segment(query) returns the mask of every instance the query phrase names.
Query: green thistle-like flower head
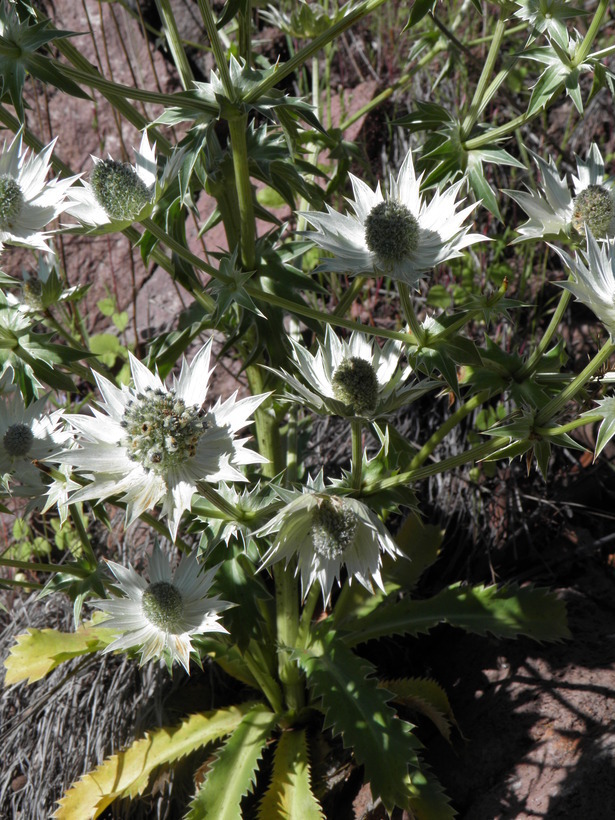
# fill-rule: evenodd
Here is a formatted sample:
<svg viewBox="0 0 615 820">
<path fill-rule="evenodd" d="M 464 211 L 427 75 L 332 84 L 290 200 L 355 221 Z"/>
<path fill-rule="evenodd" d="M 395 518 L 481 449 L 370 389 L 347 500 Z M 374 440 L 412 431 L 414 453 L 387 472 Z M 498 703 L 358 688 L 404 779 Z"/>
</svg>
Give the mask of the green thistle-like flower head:
<svg viewBox="0 0 615 820">
<path fill-rule="evenodd" d="M 0 174 L 0 230 L 10 230 L 19 216 L 23 207 L 25 201 L 23 193 L 19 184 L 13 177 L 7 174 Z"/>
<path fill-rule="evenodd" d="M 7 429 L 3 438 L 3 445 L 7 454 L 12 457 L 23 457 L 28 454 L 33 444 L 34 436 L 32 431 L 29 425 L 22 423 L 14 423 Z"/>
<path fill-rule="evenodd" d="M 332 378 L 332 382 L 335 398 L 347 405 L 356 416 L 361 416 L 374 410 L 378 402 L 379 388 L 375 371 L 371 363 L 359 357 L 351 357 L 343 360 L 335 370 Z"/>
<path fill-rule="evenodd" d="M 159 581 L 149 585 L 143 594 L 141 603 L 143 614 L 152 625 L 168 633 L 182 632 L 183 612 L 183 601 L 181 593 L 174 584 L 164 581 Z"/>
<path fill-rule="evenodd" d="M 603 238 L 607 236 L 615 215 L 615 204 L 611 194 L 603 185 L 591 184 L 577 195 L 573 201 L 573 213 L 572 224 L 577 232 L 582 233 L 586 224 L 596 238 Z"/>
<path fill-rule="evenodd" d="M 92 172 L 90 181 L 96 200 L 105 210 L 111 219 L 126 221 L 136 219 L 144 207 L 150 202 L 151 192 L 135 170 L 128 164 L 110 159 L 98 161 Z"/>
<path fill-rule="evenodd" d="M 343 500 L 333 497 L 321 498 L 312 515 L 311 535 L 315 553 L 322 558 L 328 560 L 341 560 L 347 548 L 352 544 L 356 532 L 358 519 L 356 513 L 344 504 Z"/>
<path fill-rule="evenodd" d="M 403 260 L 417 250 L 420 230 L 418 221 L 405 205 L 393 199 L 387 199 L 374 206 L 365 220 L 365 241 L 368 248 L 386 266 Z"/>
<path fill-rule="evenodd" d="M 204 419 L 204 411 L 196 406 L 187 406 L 184 400 L 176 395 L 173 389 L 167 392 L 150 388 L 131 400 L 126 409 L 121 423 L 126 431 L 126 436 L 119 445 L 127 448 L 133 461 L 139 461 L 144 468 L 163 475 L 171 469 L 185 464 L 186 460 L 195 456 L 199 439 L 207 427 L 207 423 Z"/>
</svg>

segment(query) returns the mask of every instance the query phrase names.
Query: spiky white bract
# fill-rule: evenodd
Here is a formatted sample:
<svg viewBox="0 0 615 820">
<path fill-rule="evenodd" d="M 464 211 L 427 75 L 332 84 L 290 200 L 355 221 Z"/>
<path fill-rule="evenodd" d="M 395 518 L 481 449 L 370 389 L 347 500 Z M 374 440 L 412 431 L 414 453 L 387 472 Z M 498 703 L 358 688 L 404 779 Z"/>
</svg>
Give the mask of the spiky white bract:
<svg viewBox="0 0 615 820">
<path fill-rule="evenodd" d="M 314 581 L 320 584 L 325 605 L 329 602 L 334 581 L 340 581 L 341 567 L 346 566 L 349 583 L 355 579 L 371 592 L 375 586 L 383 589 L 381 570 L 383 552 L 394 558 L 402 554 L 382 523 L 368 507 L 356 499 L 332 495 L 323 490 L 319 491 L 312 485 L 288 503 L 263 527 L 256 531 L 254 535 L 263 537 L 276 533 L 275 541 L 263 558 L 262 569 L 282 560 L 287 564 L 296 556 L 296 572 L 301 578 L 302 594 L 305 598 Z"/>
<path fill-rule="evenodd" d="M 573 7 L 567 0 L 514 0 L 518 8 L 514 11 L 515 16 L 530 23 L 534 29 L 532 40 L 539 34 L 544 34 L 553 39 L 563 48 L 568 48 L 569 40 L 566 22 L 571 19 L 587 13 L 585 10 Z"/>
<path fill-rule="evenodd" d="M 374 419 L 391 412 L 399 407 L 410 403 L 433 386 L 431 381 L 412 386 L 406 383 L 412 373 L 411 368 L 401 366 L 402 344 L 395 340 L 387 340 L 382 347 L 371 336 L 354 331 L 348 340 L 340 339 L 328 325 L 323 344 L 319 340 L 317 353 L 313 355 L 299 343 L 291 338 L 294 359 L 300 379 L 285 371 L 279 372 L 287 384 L 287 392 L 319 414 L 329 414 L 352 418 L 358 417 Z"/>
<path fill-rule="evenodd" d="M 21 131 L 13 139 L 9 146 L 4 143 L 0 155 L 0 249 L 4 243 L 52 252 L 46 240 L 50 234 L 44 229 L 69 206 L 65 195 L 77 177 L 47 180 L 51 155 L 55 144 L 55 139 L 39 153 L 28 156 L 28 148 L 23 146 Z"/>
<path fill-rule="evenodd" d="M 169 559 L 156 544 L 149 561 L 147 581 L 130 566 L 126 568 L 118 563 L 106 561 L 117 581 L 119 589 L 125 596 L 92 601 L 92 604 L 112 616 L 103 623 L 105 627 L 117 630 L 120 634 L 103 652 L 140 648 L 140 666 L 153 658 L 164 656 L 169 665 L 178 660 L 189 675 L 190 654 L 193 650 L 192 636 L 210 632 L 227 633 L 226 629 L 219 621 L 221 612 L 232 605 L 219 600 L 218 596 L 207 597 L 217 568 L 201 573 L 195 552 L 183 555 L 176 570 L 172 572 Z"/>
<path fill-rule="evenodd" d="M 202 409 L 208 389 L 212 340 L 195 355 L 189 366 L 184 358 L 179 377 L 174 377 L 171 388 L 134 357 L 129 357 L 134 386 L 117 388 L 104 377 L 94 374 L 102 396 L 101 409 L 93 409 L 92 415 L 76 414 L 66 418 L 77 432 L 79 448 L 64 451 L 56 461 L 69 464 L 92 481 L 72 496 L 72 501 L 103 500 L 117 495 L 126 505 L 126 516 L 128 524 L 162 500 L 162 515 L 168 516 L 171 535 L 175 539 L 182 513 L 189 508 L 198 482 L 245 481 L 245 476 L 238 468 L 243 465 L 266 462 L 261 455 L 245 446 L 248 438 L 236 439 L 235 434 L 249 423 L 251 415 L 267 396 L 259 395 L 237 400 L 236 393 L 224 401 L 219 400 L 207 411 Z"/>
<path fill-rule="evenodd" d="M 573 276 L 575 281 L 560 281 L 555 284 L 572 292 L 578 301 L 582 302 L 592 310 L 605 326 L 611 337 L 615 342 L 615 237 L 599 244 L 587 228 L 586 231 L 587 248 L 586 252 L 587 264 L 577 251 L 574 257 L 555 246 L 551 246 L 559 255 Z"/>
<path fill-rule="evenodd" d="M 317 230 L 305 234 L 322 249 L 330 252 L 334 257 L 321 259 L 320 270 L 343 272 L 349 274 L 385 274 L 414 288 L 423 274 L 441 263 L 460 256 L 463 249 L 486 238 L 478 234 L 468 233 L 469 227 L 463 224 L 477 204 L 458 210 L 457 196 L 466 180 L 460 180 L 443 191 L 436 189 L 428 204 L 420 190 L 422 175 L 417 178 L 409 149 L 397 177 L 390 176 L 388 193 L 384 196 L 379 182 L 375 191 L 358 178 L 349 174 L 355 198 L 348 201 L 355 214 L 340 214 L 327 205 L 327 212 L 306 212 L 301 215 Z"/>
<path fill-rule="evenodd" d="M 83 182 L 83 186 L 73 186 L 69 192 L 70 202 L 66 212 L 87 226 L 102 227 L 112 224 L 114 230 L 145 218 L 151 214 L 154 204 L 160 193 L 176 170 L 176 164 L 173 160 L 168 163 L 160 180 L 158 179 L 156 149 L 155 143 L 151 146 L 146 130 L 142 136 L 139 151 L 135 150 L 135 164 L 131 165 L 114 160 L 110 157 L 105 160 L 92 156 L 94 164 L 90 182 Z"/>
<path fill-rule="evenodd" d="M 597 145 L 592 143 L 585 161 L 576 156 L 577 174 L 572 176 L 572 190 L 565 176 L 560 177 L 552 157 L 546 161 L 540 156 L 532 154 L 542 177 L 542 190 L 525 192 L 508 190 L 504 191 L 531 217 L 517 229 L 520 235 L 514 242 L 519 242 L 531 239 L 569 236 L 574 229 L 583 237 L 585 223 L 599 239 L 615 235 L 615 194 L 613 181 L 606 178 L 603 159 Z M 596 201 L 592 203 L 592 194 Z"/>
<path fill-rule="evenodd" d="M 50 414 L 44 412 L 48 397 L 43 397 L 26 406 L 20 391 L 9 384 L 7 372 L 1 382 L 7 386 L 0 394 L 0 476 L 5 486 L 10 486 L 12 492 L 20 496 L 33 497 L 44 493 L 46 489 L 41 472 L 33 462 L 41 461 L 58 453 L 66 446 L 67 434 L 61 426 L 63 411 L 58 409 Z M 15 480 L 21 484 L 19 488 L 14 486 Z"/>
</svg>

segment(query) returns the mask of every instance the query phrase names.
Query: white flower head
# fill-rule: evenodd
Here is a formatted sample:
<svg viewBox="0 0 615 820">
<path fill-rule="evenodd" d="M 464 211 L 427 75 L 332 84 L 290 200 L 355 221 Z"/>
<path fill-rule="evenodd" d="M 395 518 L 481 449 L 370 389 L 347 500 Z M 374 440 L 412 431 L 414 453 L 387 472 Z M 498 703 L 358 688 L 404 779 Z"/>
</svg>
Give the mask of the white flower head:
<svg viewBox="0 0 615 820">
<path fill-rule="evenodd" d="M 542 191 L 532 192 L 504 191 L 529 215 L 530 219 L 518 228 L 519 236 L 514 242 L 530 239 L 568 235 L 573 230 L 582 236 L 586 225 L 597 239 L 615 236 L 615 193 L 613 180 L 605 178 L 604 161 L 596 144 L 592 144 L 585 161 L 576 156 L 577 174 L 572 176 L 572 190 L 565 177 L 560 177 L 552 157 L 546 161 L 537 155 L 533 155 L 542 177 Z"/>
<path fill-rule="evenodd" d="M 313 355 L 295 340 L 291 338 L 294 359 L 302 380 L 284 371 L 279 374 L 287 381 L 288 393 L 320 414 L 332 414 L 350 418 L 377 418 L 413 401 L 433 386 L 432 382 L 411 386 L 406 383 L 412 372 L 410 367 L 401 368 L 400 361 L 402 346 L 400 342 L 388 339 L 382 347 L 371 337 L 357 331 L 353 332 L 348 340 L 341 339 L 327 326 L 324 343 L 319 342 L 317 353 Z"/>
<path fill-rule="evenodd" d="M 28 149 L 23 147 L 21 131 L 13 139 L 8 148 L 4 142 L 0 156 L 0 247 L 5 243 L 42 250 L 51 251 L 46 241 L 49 235 L 44 229 L 61 213 L 67 208 L 66 195 L 67 191 L 77 177 L 46 181 L 55 140 L 50 143 L 38 154 L 28 155 Z"/>
<path fill-rule="evenodd" d="M 158 182 L 156 150 L 155 143 L 151 146 L 147 134 L 144 130 L 139 150 L 135 150 L 135 164 L 131 165 L 111 158 L 103 159 L 92 156 L 94 167 L 91 173 L 89 182 L 84 182 L 82 187 L 74 186 L 69 192 L 71 202 L 66 211 L 84 224 L 99 227 L 113 223 L 114 229 L 121 225 L 128 225 L 145 218 L 151 214 L 155 202 L 169 175 L 167 171 Z M 174 163 L 168 163 L 167 169 L 174 167 Z"/>
<path fill-rule="evenodd" d="M 61 426 L 63 411 L 58 409 L 50 414 L 43 412 L 49 396 L 43 397 L 26 406 L 20 391 L 9 386 L 7 372 L 1 381 L 8 385 L 0 395 L 0 476 L 5 476 L 5 483 L 19 482 L 22 486 L 14 491 L 20 496 L 36 496 L 45 492 L 46 487 L 42 479 L 42 474 L 34 462 L 46 459 L 61 451 L 66 444 L 67 434 Z"/>
<path fill-rule="evenodd" d="M 386 274 L 415 288 L 425 272 L 446 261 L 461 256 L 462 249 L 486 238 L 478 234 L 470 234 L 464 222 L 476 205 L 471 205 L 459 211 L 456 197 L 465 180 L 460 180 L 442 192 L 437 188 L 428 204 L 420 191 L 422 176 L 416 177 L 411 153 L 409 149 L 396 180 L 391 174 L 387 196 L 383 195 L 379 182 L 375 191 L 355 176 L 349 174 L 355 198 L 348 201 L 355 214 L 339 214 L 327 205 L 327 212 L 306 212 L 302 214 L 317 230 L 305 234 L 324 250 L 331 252 L 334 258 L 322 259 L 321 270 L 344 272 L 350 274 Z"/>
<path fill-rule="evenodd" d="M 615 340 L 615 237 L 599 244 L 586 227 L 587 253 L 587 265 L 577 251 L 573 257 L 555 246 L 551 246 L 559 255 L 574 277 L 575 282 L 561 281 L 556 284 L 572 292 L 578 301 L 583 302 L 592 310 L 605 326 L 613 340 Z"/>
<path fill-rule="evenodd" d="M 246 481 L 238 466 L 267 461 L 261 455 L 245 446 L 247 438 L 235 439 L 236 432 L 247 425 L 253 412 L 267 396 L 266 394 L 236 400 L 236 393 L 223 402 L 219 399 L 209 411 L 203 410 L 210 374 L 211 339 L 195 356 L 189 366 L 184 358 L 179 377 L 173 377 L 172 387 L 167 387 L 160 378 L 131 355 L 130 362 L 134 386 L 118 388 L 105 378 L 94 374 L 104 401 L 91 415 L 73 415 L 65 417 L 78 433 L 79 448 L 64 451 L 55 461 L 72 465 L 91 479 L 91 483 L 72 495 L 72 501 L 99 500 L 117 496 L 127 505 L 126 516 L 129 524 L 162 499 L 162 514 L 169 517 L 169 530 L 175 539 L 183 512 L 189 508 L 198 482 Z"/>
<path fill-rule="evenodd" d="M 165 656 L 170 666 L 177 659 L 189 674 L 190 653 L 194 650 L 190 636 L 211 632 L 228 632 L 219 621 L 220 613 L 232 605 L 216 597 L 207 597 L 217 568 L 200 574 L 196 553 L 184 554 L 175 572 L 171 571 L 170 561 L 156 544 L 150 559 L 148 569 L 149 583 L 130 566 L 126 568 L 114 562 L 106 562 L 118 581 L 118 586 L 125 597 L 92 601 L 93 605 L 112 615 L 103 625 L 122 633 L 103 652 L 125 650 L 136 647 L 141 647 L 140 666 L 153 658 Z"/>
<path fill-rule="evenodd" d="M 277 533 L 274 543 L 264 557 L 261 569 L 283 559 L 288 564 L 293 557 L 297 558 L 296 573 L 301 575 L 302 596 L 306 595 L 315 580 L 320 584 L 325 605 L 328 603 L 334 581 L 339 581 L 342 566 L 346 567 L 350 584 L 355 577 L 368 591 L 373 591 L 373 584 L 383 589 L 381 573 L 382 554 L 386 553 L 395 558 L 402 554 L 381 522 L 362 502 L 352 498 L 336 496 L 309 488 L 289 503 L 267 524 L 255 533 L 258 537 Z"/>
</svg>

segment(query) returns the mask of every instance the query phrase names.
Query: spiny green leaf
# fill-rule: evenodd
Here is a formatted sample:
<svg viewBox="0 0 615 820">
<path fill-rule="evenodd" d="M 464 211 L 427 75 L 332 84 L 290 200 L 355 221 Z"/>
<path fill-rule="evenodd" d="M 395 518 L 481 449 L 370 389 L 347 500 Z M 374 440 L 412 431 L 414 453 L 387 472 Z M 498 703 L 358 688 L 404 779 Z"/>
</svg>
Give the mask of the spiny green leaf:
<svg viewBox="0 0 615 820">
<path fill-rule="evenodd" d="M 403 678 L 392 680 L 381 680 L 381 686 L 394 695 L 394 700 L 404 704 L 426 715 L 434 724 L 445 739 L 450 742 L 450 730 L 451 724 L 457 726 L 447 694 L 441 686 L 433 679 L 421 678 Z"/>
<path fill-rule="evenodd" d="M 352 747 L 356 760 L 365 767 L 365 775 L 375 796 L 380 796 L 388 809 L 407 806 L 409 795 L 406 780 L 409 766 L 418 768 L 417 748 L 421 745 L 412 734 L 412 727 L 396 717 L 394 710 L 388 704 L 390 694 L 378 686 L 378 681 L 371 676 L 375 668 L 366 661 L 356 656 L 330 631 L 321 630 L 315 633 L 315 640 L 305 651 L 297 650 L 293 655 L 305 672 L 315 699 L 321 699 L 326 727 L 341 735 L 345 747 Z"/>
<path fill-rule="evenodd" d="M 373 613 L 356 622 L 348 622 L 343 625 L 352 631 L 344 637 L 345 644 L 352 646 L 370 640 L 386 636 L 407 634 L 416 635 L 427 632 L 440 623 L 446 623 L 482 635 L 491 633 L 499 637 L 510 638 L 525 635 L 540 641 L 550 640 L 555 641 L 570 637 L 566 621 L 565 604 L 549 591 L 541 588 L 510 586 L 465 586 L 455 584 L 427 600 L 417 600 L 405 598 L 392 604 L 384 604 Z"/>
<path fill-rule="evenodd" d="M 190 811 L 186 816 L 186 820 L 241 820 L 240 804 L 242 797 L 250 791 L 254 785 L 256 770 L 266 743 L 277 721 L 277 716 L 261 704 L 256 704 L 242 719 L 227 742 L 218 753 L 217 758 L 208 771 L 206 779 L 190 805 Z"/>
<path fill-rule="evenodd" d="M 293 730 L 282 733 L 275 752 L 271 782 L 259 807 L 258 820 L 321 820 L 325 820 L 320 804 L 312 792 L 310 782 L 310 767 L 305 730 Z"/>
<path fill-rule="evenodd" d="M 18 637 L 4 664 L 6 669 L 5 682 L 7 686 L 27 679 L 28 683 L 32 683 L 43 678 L 62 663 L 73 658 L 102 650 L 111 643 L 116 635 L 116 631 L 90 622 L 74 632 L 68 633 L 53 629 L 38 630 L 33 628 Z"/>
<path fill-rule="evenodd" d="M 162 764 L 173 762 L 198 749 L 232 732 L 246 715 L 256 707 L 253 701 L 243 704 L 192 715 L 175 728 L 162 728 L 149 733 L 142 739 L 136 741 L 126 750 L 108 758 L 94 770 L 75 783 L 59 802 L 59 807 L 53 816 L 57 820 L 96 819 L 118 797 L 134 796 L 143 792 L 147 786 L 151 772 Z"/>
<path fill-rule="evenodd" d="M 413 772 L 407 778 L 408 785 L 411 795 L 409 802 L 409 807 L 413 820 L 453 820 L 457 814 L 450 804 L 449 800 L 440 783 L 432 776 L 425 766 L 422 770 Z"/>
</svg>

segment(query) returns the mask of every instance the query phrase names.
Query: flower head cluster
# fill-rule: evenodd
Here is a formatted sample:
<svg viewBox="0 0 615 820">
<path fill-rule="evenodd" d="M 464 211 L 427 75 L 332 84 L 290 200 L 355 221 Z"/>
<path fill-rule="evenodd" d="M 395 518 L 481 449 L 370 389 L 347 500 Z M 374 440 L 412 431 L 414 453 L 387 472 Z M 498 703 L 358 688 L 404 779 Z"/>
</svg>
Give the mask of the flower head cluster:
<svg viewBox="0 0 615 820">
<path fill-rule="evenodd" d="M 66 194 L 76 177 L 46 181 L 55 140 L 48 144 L 38 155 L 34 154 L 28 157 L 28 149 L 23 147 L 21 132 L 13 138 L 8 148 L 5 142 L 0 155 L 0 248 L 6 243 L 50 251 L 47 241 L 49 234 L 45 229 L 49 223 L 67 208 Z"/>
<path fill-rule="evenodd" d="M 541 192 L 529 192 L 506 191 L 531 218 L 520 227 L 517 242 L 535 238 L 554 237 L 575 231 L 583 237 L 586 225 L 597 239 L 615 236 L 615 194 L 613 181 L 605 178 L 604 161 L 597 146 L 592 143 L 586 161 L 576 157 L 577 174 L 572 176 L 572 191 L 564 177 L 560 177 L 552 157 L 547 161 L 534 154 L 534 158 L 541 174 L 543 188 Z"/>
<path fill-rule="evenodd" d="M 313 355 L 301 345 L 292 339 L 294 357 L 300 379 L 282 370 L 281 374 L 287 383 L 289 393 L 318 413 L 329 413 L 345 417 L 377 418 L 413 401 L 433 386 L 430 381 L 413 386 L 406 384 L 412 372 L 409 367 L 401 368 L 402 344 L 390 339 L 381 347 L 371 338 L 356 331 L 346 340 L 340 339 L 328 325 L 323 343 L 318 342 L 318 351 Z"/>
<path fill-rule="evenodd" d="M 202 407 L 207 393 L 211 347 L 211 339 L 196 355 L 189 366 L 184 359 L 180 375 L 170 387 L 131 355 L 130 361 L 134 387 L 117 388 L 106 379 L 95 374 L 104 402 L 102 411 L 94 409 L 92 416 L 76 414 L 66 418 L 78 433 L 79 448 L 64 451 L 55 460 L 71 465 L 91 478 L 91 483 L 71 496 L 74 501 L 120 497 L 127 505 L 127 519 L 130 524 L 142 513 L 162 500 L 162 514 L 169 516 L 169 529 L 175 539 L 182 513 L 189 508 L 198 482 L 244 481 L 245 477 L 237 468 L 242 465 L 264 461 L 262 456 L 244 446 L 247 439 L 234 439 L 235 433 L 249 423 L 249 417 L 266 396 L 260 395 L 236 401 L 236 394 L 206 411 Z"/>
<path fill-rule="evenodd" d="M 615 341 L 615 237 L 599 244 L 592 235 L 590 230 L 586 228 L 587 250 L 587 264 L 578 252 L 572 257 L 564 251 L 554 246 L 551 246 L 559 255 L 573 276 L 575 281 L 562 281 L 555 283 L 574 294 L 577 300 L 587 305 L 603 323 Z"/>
<path fill-rule="evenodd" d="M 178 660 L 188 673 L 192 645 L 191 636 L 209 632 L 228 632 L 219 621 L 220 613 L 231 605 L 216 597 L 207 597 L 216 569 L 200 574 L 195 552 L 183 556 L 175 572 L 171 571 L 170 561 L 156 544 L 149 562 L 149 583 L 131 567 L 126 568 L 114 562 L 107 562 L 124 597 L 92 601 L 94 605 L 112 616 L 103 624 L 122 633 L 103 651 L 107 652 L 141 647 L 141 665 L 153 658 L 164 656 L 169 665 Z"/>
<path fill-rule="evenodd" d="M 361 180 L 350 174 L 355 199 L 348 202 L 356 213 L 341 215 L 327 205 L 327 212 L 306 212 L 302 216 L 317 229 L 307 234 L 321 249 L 331 252 L 333 258 L 322 259 L 321 269 L 356 274 L 386 274 L 411 286 L 416 286 L 422 274 L 439 264 L 461 255 L 462 249 L 485 239 L 481 235 L 468 233 L 469 227 L 464 222 L 476 205 L 471 205 L 458 212 L 459 203 L 456 198 L 465 180 L 460 180 L 443 192 L 436 190 L 428 204 L 424 199 L 420 189 L 422 177 L 416 178 L 411 152 L 408 151 L 396 180 L 391 174 L 387 196 L 383 195 L 379 184 L 374 192 Z"/>
<path fill-rule="evenodd" d="M 158 181 L 155 145 L 150 145 L 147 133 L 144 130 L 139 150 L 135 150 L 135 165 L 111 159 L 92 158 L 94 165 L 89 182 L 84 182 L 82 187 L 73 187 L 70 192 L 71 203 L 66 211 L 84 224 L 98 227 L 113 224 L 114 230 L 123 225 L 142 220 L 151 214 L 155 201 L 169 178 L 175 173 L 176 162 L 168 163 L 162 178 Z"/>
<path fill-rule="evenodd" d="M 48 415 L 44 412 L 47 396 L 41 398 L 26 406 L 21 394 L 16 388 L 9 383 L 12 371 L 8 370 L 1 381 L 4 388 L 0 394 L 0 476 L 5 486 L 10 487 L 11 491 L 23 496 L 37 496 L 46 491 L 41 472 L 34 462 L 51 457 L 62 449 L 67 439 L 67 434 L 61 427 L 63 411 L 57 410 Z M 13 486 L 15 480 L 21 485 L 18 489 Z"/>
<path fill-rule="evenodd" d="M 277 533 L 274 543 L 263 559 L 263 568 L 283 559 L 287 564 L 295 555 L 297 560 L 297 572 L 301 577 L 302 593 L 304 597 L 314 582 L 319 581 L 325 603 L 329 600 L 334 580 L 339 582 L 342 565 L 346 568 L 350 582 L 355 578 L 371 592 L 374 584 L 383 589 L 381 574 L 382 554 L 386 553 L 394 558 L 401 554 L 388 532 L 378 518 L 367 506 L 355 499 L 336 496 L 312 486 L 291 500 L 270 522 L 255 533 L 258 537 Z"/>
</svg>

